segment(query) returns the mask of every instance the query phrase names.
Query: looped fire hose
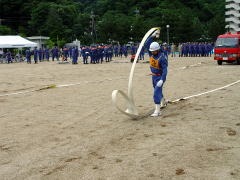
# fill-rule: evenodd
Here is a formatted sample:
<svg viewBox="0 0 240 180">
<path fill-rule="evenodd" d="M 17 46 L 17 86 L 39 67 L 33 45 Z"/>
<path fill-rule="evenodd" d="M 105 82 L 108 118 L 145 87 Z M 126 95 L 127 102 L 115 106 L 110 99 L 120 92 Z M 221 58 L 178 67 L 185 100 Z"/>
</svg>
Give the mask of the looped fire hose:
<svg viewBox="0 0 240 180">
<path fill-rule="evenodd" d="M 149 30 L 145 35 L 140 44 L 138 49 L 133 63 L 132 66 L 129 77 L 128 90 L 128 97 L 123 91 L 119 90 L 114 90 L 112 93 L 112 101 L 116 108 L 122 113 L 133 119 L 137 118 L 139 115 L 136 106 L 134 102 L 133 93 L 133 89 L 132 85 L 134 72 L 136 64 L 137 61 L 140 53 L 145 43 L 149 36 L 150 36 L 156 31 L 161 29 L 158 27 L 157 27 Z M 117 97 L 118 93 L 122 95 L 123 97 L 127 102 L 127 110 L 122 110 L 117 104 Z"/>
</svg>

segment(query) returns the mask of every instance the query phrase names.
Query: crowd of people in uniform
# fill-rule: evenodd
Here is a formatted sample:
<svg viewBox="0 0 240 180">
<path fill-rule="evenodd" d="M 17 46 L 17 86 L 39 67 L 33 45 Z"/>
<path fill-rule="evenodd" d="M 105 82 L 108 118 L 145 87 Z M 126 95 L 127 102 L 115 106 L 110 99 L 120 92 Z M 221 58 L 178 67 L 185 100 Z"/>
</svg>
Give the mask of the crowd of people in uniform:
<svg viewBox="0 0 240 180">
<path fill-rule="evenodd" d="M 96 45 L 98 46 L 91 46 L 93 47 L 85 46 L 81 47 L 81 55 L 83 59 L 83 64 L 88 64 L 89 61 L 88 60 L 90 57 L 90 63 L 93 64 L 102 63 L 105 59 L 105 62 L 109 62 L 113 60 L 111 59 L 114 57 L 123 57 L 123 56 L 127 57 L 128 55 L 128 49 L 126 45 L 122 46 L 114 46 L 108 45 L 104 46 L 100 46 Z"/>
<path fill-rule="evenodd" d="M 10 50 L 7 50 L 5 53 L 2 48 L 1 50 L 0 48 L 0 63 L 4 63 L 5 62 L 9 63 L 18 62 L 23 62 L 24 60 L 24 58 L 21 53 L 18 52 L 14 54 L 12 54 Z"/>
<path fill-rule="evenodd" d="M 82 57 L 82 64 L 97 64 L 105 62 L 111 62 L 113 57 L 123 57 L 127 58 L 129 54 L 132 55 L 133 60 L 139 46 L 133 45 L 129 46 L 125 45 L 119 46 L 121 45 L 93 45 L 91 46 L 71 47 L 64 47 L 60 49 L 56 47 L 50 49 L 46 48 L 42 49 L 43 48 L 25 49 L 25 58 L 27 63 L 31 64 L 33 58 L 34 63 L 45 61 L 67 61 L 71 60 L 72 64 L 78 64 L 79 57 Z M 164 42 L 161 46 L 161 51 L 168 57 L 169 53 L 174 57 L 178 56 L 181 57 L 202 57 L 211 56 L 214 47 L 212 43 L 205 43 L 207 42 L 201 43 L 195 42 L 191 43 L 190 42 L 186 43 L 175 45 L 176 44 L 168 45 Z M 10 50 L 8 50 L 4 53 L 1 49 L 0 58 L 5 58 L 7 63 L 13 63 L 13 59 L 18 58 L 20 62 L 24 61 L 22 55 L 18 53 L 18 54 L 13 56 Z M 140 60 L 144 60 L 145 49 L 143 48 L 140 53 L 139 58 Z"/>
<path fill-rule="evenodd" d="M 130 46 L 122 45 L 124 46 L 117 45 L 111 46 L 113 45 L 92 45 L 94 46 L 90 46 L 72 47 L 64 47 L 60 49 L 56 47 L 52 49 L 44 48 L 46 49 L 39 48 L 35 48 L 32 50 L 29 48 L 25 50 L 25 58 L 27 63 L 31 65 L 32 61 L 32 59 L 36 65 L 38 62 L 47 61 L 67 61 L 71 60 L 73 65 L 74 64 L 78 64 L 79 57 L 82 57 L 82 63 L 85 64 L 95 64 L 112 61 L 113 56 L 114 57 L 128 57 L 129 54 L 133 55 L 134 54 L 135 54 L 137 50 L 137 46 L 133 45 L 129 47 Z M 13 60 L 15 56 L 10 50 L 7 50 L 4 54 L 3 50 L 0 58 L 5 58 L 7 63 L 13 63 Z M 142 60 L 144 56 L 144 53 L 142 50 L 141 56 Z"/>
<path fill-rule="evenodd" d="M 171 51 L 172 57 L 175 57 L 177 55 L 180 57 L 207 57 L 212 55 L 214 47 L 213 43 L 203 42 L 200 43 L 196 42 L 187 42 L 189 43 L 184 43 L 176 45 L 174 44 L 171 45 Z"/>
<path fill-rule="evenodd" d="M 69 56 L 72 60 L 72 64 L 77 64 L 77 61 L 79 56 L 79 52 L 78 47 L 66 48 L 60 49 L 56 47 L 55 47 L 52 49 L 44 48 L 46 49 L 38 48 L 40 49 L 35 48 L 32 52 L 29 48 L 25 52 L 27 63 L 31 64 L 32 60 L 32 56 L 35 64 L 36 63 L 41 62 L 45 60 L 48 61 L 50 61 L 50 57 L 52 61 L 60 61 L 60 57 L 62 60 L 63 61 L 67 61 L 67 60 Z"/>
</svg>

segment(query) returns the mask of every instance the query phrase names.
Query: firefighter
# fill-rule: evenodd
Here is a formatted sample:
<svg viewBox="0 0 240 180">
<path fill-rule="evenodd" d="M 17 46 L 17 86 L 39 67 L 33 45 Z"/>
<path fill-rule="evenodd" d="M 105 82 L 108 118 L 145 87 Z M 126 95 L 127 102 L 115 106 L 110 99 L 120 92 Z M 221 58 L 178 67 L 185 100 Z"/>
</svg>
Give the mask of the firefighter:
<svg viewBox="0 0 240 180">
<path fill-rule="evenodd" d="M 144 47 L 143 47 L 140 52 L 140 60 L 144 60 L 144 55 L 145 51 Z"/>
<path fill-rule="evenodd" d="M 38 51 L 36 47 L 33 52 L 34 57 L 34 61 L 36 65 L 38 62 Z"/>
<path fill-rule="evenodd" d="M 31 64 L 31 52 L 28 48 L 25 52 L 26 57 L 28 65 L 29 64 Z"/>
<path fill-rule="evenodd" d="M 47 47 L 45 50 L 45 56 L 47 61 L 49 61 L 49 49 Z"/>
<path fill-rule="evenodd" d="M 56 58 L 58 62 L 59 60 L 59 50 L 56 46 L 53 50 L 52 48 L 52 60 L 53 62 L 55 57 Z"/>
<path fill-rule="evenodd" d="M 100 57 L 100 62 L 102 63 L 103 62 L 104 54 L 104 49 L 101 45 L 99 48 L 100 50 L 99 51 L 100 55 L 99 53 Z"/>
<path fill-rule="evenodd" d="M 128 55 L 128 51 L 127 46 L 124 45 L 123 48 L 123 53 L 125 57 L 126 59 Z"/>
<path fill-rule="evenodd" d="M 105 61 L 108 62 L 108 55 L 107 50 L 108 52 L 108 47 L 106 45 L 104 48 L 104 53 Z"/>
<path fill-rule="evenodd" d="M 114 49 L 114 53 L 115 57 L 118 57 L 119 53 L 118 55 L 119 50 L 118 46 L 115 46 Z"/>
<path fill-rule="evenodd" d="M 87 56 L 86 51 L 87 50 L 86 47 L 83 46 L 81 52 L 81 53 L 83 60 L 83 64 L 88 64 L 87 60 Z"/>
<path fill-rule="evenodd" d="M 189 45 L 189 55 L 190 57 L 194 57 L 195 52 L 194 45 L 195 44 L 191 43 Z"/>
<path fill-rule="evenodd" d="M 112 61 L 113 53 L 113 48 L 114 47 L 110 46 L 108 51 L 109 55 L 109 61 Z"/>
<path fill-rule="evenodd" d="M 8 63 L 13 63 L 12 58 L 11 52 L 8 50 L 6 54 L 7 63 L 10 64 Z"/>
<path fill-rule="evenodd" d="M 72 64 L 78 64 L 78 58 L 79 54 L 78 51 L 78 47 L 74 47 L 73 49 L 72 47 Z"/>
<path fill-rule="evenodd" d="M 65 47 L 63 49 L 63 53 L 64 61 L 67 61 L 68 55 L 69 54 L 68 49 L 69 48 Z"/>
<path fill-rule="evenodd" d="M 150 69 L 152 73 L 152 82 L 154 90 L 153 101 L 154 99 L 155 106 L 155 110 L 151 116 L 152 117 L 156 117 L 161 115 L 161 111 L 160 109 L 161 105 L 160 105 L 163 100 L 164 100 L 163 97 L 162 89 L 165 82 L 166 81 L 167 73 L 168 62 L 166 57 L 161 51 L 160 52 L 161 48 L 158 42 L 153 42 L 153 38 L 155 37 L 159 38 L 160 34 L 159 30 L 153 33 L 153 34 L 147 41 L 145 45 L 149 50 L 150 62 Z"/>
<path fill-rule="evenodd" d="M 43 49 L 39 48 L 38 52 L 38 56 L 40 63 L 42 60 L 42 50 Z"/>
<path fill-rule="evenodd" d="M 122 59 L 123 53 L 123 46 L 120 46 L 119 55 Z"/>
</svg>

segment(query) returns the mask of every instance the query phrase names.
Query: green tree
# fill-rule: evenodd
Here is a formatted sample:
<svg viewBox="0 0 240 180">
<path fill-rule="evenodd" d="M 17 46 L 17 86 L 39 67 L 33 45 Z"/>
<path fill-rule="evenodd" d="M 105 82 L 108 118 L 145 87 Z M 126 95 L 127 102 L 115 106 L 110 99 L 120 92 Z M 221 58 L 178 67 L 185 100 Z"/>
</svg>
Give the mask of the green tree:
<svg viewBox="0 0 240 180">
<path fill-rule="evenodd" d="M 0 26 L 0 35 L 11 35 L 13 32 L 11 28 L 6 26 Z"/>
<path fill-rule="evenodd" d="M 195 41 L 205 37 L 214 40 L 220 34 L 224 33 L 225 29 L 225 1 L 221 0 L 156 0 L 31 0 L 1 0 L 0 5 L 1 9 L 0 13 L 0 17 L 2 25 L 10 28 L 11 32 L 3 27 L 0 28 L 2 32 L 21 34 L 28 36 L 39 35 L 50 36 L 51 40 L 55 42 L 68 42 L 77 39 L 81 40 L 84 44 L 88 44 L 92 43 L 92 36 L 98 42 L 109 42 L 109 39 L 123 43 L 128 42 L 131 38 L 135 41 L 140 41 L 145 32 L 152 27 L 161 26 L 161 40 L 167 41 L 167 32 L 166 25 L 170 24 L 170 42 L 178 42 Z M 95 15 L 96 31 L 93 36 L 91 35 L 90 18 L 92 9 Z M 140 11 L 138 14 L 136 10 Z"/>
</svg>

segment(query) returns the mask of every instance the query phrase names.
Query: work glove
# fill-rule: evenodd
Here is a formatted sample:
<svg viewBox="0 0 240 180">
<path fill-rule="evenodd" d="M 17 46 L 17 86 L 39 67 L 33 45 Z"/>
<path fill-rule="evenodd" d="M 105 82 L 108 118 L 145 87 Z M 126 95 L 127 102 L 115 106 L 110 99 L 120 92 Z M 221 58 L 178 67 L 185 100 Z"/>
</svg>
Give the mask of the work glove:
<svg viewBox="0 0 240 180">
<path fill-rule="evenodd" d="M 163 80 L 159 80 L 157 83 L 158 88 L 159 87 L 162 87 L 163 83 Z"/>
<path fill-rule="evenodd" d="M 152 37 L 154 37 L 159 38 L 160 34 L 160 30 L 156 30 L 152 35 Z"/>
</svg>

